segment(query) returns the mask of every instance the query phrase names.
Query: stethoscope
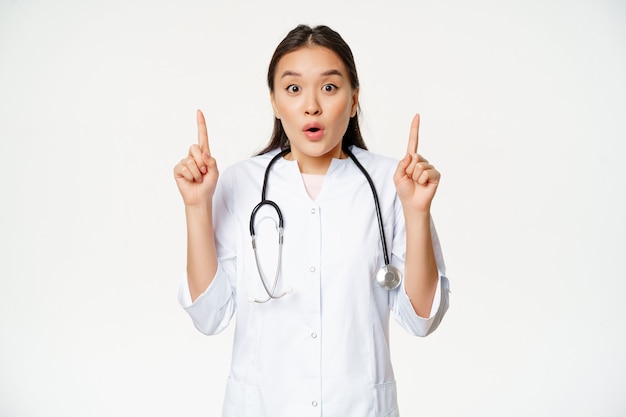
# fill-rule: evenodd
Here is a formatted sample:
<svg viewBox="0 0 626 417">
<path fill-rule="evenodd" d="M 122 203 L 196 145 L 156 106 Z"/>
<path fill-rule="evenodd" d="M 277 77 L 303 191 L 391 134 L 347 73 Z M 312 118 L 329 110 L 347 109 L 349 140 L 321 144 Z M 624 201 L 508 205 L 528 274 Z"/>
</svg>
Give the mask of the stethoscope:
<svg viewBox="0 0 626 417">
<path fill-rule="evenodd" d="M 266 299 L 258 299 L 251 297 L 249 301 L 259 303 L 265 303 L 272 299 L 278 299 L 292 292 L 292 288 L 288 288 L 279 294 L 275 293 L 280 273 L 280 269 L 282 257 L 283 237 L 284 224 L 282 213 L 278 205 L 274 201 L 266 199 L 266 193 L 269 174 L 272 166 L 275 162 L 285 155 L 290 152 L 290 148 L 286 148 L 271 159 L 265 171 L 260 202 L 254 208 L 251 213 L 250 220 L 250 232 L 257 270 L 264 289 L 267 295 Z M 254 226 L 256 215 L 259 210 L 262 206 L 271 206 L 275 211 L 278 217 L 278 253 L 277 266 L 271 289 L 261 267 L 256 248 L 255 230 Z M 401 283 L 402 275 L 399 269 L 390 264 L 383 224 L 379 200 L 374 184 L 369 174 L 353 154 L 350 150 L 344 149 L 344 151 L 354 162 L 359 169 L 364 175 L 368 182 L 372 191 L 375 205 L 380 237 L 383 252 L 384 264 L 377 273 L 376 278 L 377 283 L 383 288 L 387 290 L 392 290 L 398 287 Z"/>
</svg>

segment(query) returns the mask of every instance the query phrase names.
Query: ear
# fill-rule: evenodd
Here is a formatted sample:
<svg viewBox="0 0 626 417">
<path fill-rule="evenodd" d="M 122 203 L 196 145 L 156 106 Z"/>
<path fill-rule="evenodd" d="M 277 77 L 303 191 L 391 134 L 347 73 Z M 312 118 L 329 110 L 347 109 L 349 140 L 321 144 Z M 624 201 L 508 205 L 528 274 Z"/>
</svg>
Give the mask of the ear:
<svg viewBox="0 0 626 417">
<path fill-rule="evenodd" d="M 280 120 L 280 115 L 278 111 L 276 103 L 275 98 L 274 92 L 270 92 L 270 97 L 271 103 L 273 110 L 275 118 Z"/>
<path fill-rule="evenodd" d="M 355 116 L 357 112 L 358 106 L 359 89 L 358 87 L 354 90 L 352 98 L 352 103 L 350 115 L 351 118 Z"/>
</svg>

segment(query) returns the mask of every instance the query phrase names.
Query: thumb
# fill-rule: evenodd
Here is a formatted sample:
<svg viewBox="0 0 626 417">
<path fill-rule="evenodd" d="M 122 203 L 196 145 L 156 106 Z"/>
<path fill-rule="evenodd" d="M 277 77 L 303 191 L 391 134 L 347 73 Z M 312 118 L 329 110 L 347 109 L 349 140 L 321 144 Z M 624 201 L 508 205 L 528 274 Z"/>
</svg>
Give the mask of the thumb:
<svg viewBox="0 0 626 417">
<path fill-rule="evenodd" d="M 396 170 L 393 177 L 395 183 L 401 180 L 406 174 L 406 170 L 408 167 L 411 161 L 411 156 L 407 153 L 405 157 L 401 160 L 399 162 Z"/>
</svg>

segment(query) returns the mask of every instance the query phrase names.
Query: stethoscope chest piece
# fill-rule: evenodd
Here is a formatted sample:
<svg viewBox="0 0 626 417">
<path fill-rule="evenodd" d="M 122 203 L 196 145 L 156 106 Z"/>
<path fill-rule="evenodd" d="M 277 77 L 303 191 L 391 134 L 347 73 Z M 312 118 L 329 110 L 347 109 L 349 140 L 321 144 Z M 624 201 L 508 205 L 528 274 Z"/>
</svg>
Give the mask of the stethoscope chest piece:
<svg viewBox="0 0 626 417">
<path fill-rule="evenodd" d="M 400 285 L 402 276 L 399 269 L 389 264 L 387 264 L 380 268 L 376 276 L 376 280 L 379 285 L 383 288 L 387 290 L 392 290 L 396 288 Z"/>
</svg>

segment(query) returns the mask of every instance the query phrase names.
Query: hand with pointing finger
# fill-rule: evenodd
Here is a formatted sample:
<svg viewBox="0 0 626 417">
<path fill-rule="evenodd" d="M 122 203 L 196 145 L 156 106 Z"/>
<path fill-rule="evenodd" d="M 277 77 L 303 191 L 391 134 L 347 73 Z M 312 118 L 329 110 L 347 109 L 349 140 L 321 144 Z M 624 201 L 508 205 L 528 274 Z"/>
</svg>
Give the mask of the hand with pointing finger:
<svg viewBox="0 0 626 417">
<path fill-rule="evenodd" d="M 394 183 L 399 197 L 405 210 L 410 209 L 417 212 L 428 212 L 435 194 L 441 175 L 427 160 L 417 153 L 419 137 L 420 114 L 416 114 L 412 120 L 407 151 L 407 155 L 399 163 L 396 171 L 394 175 Z"/>
<path fill-rule="evenodd" d="M 191 146 L 187 157 L 181 160 L 174 168 L 174 174 L 177 185 L 186 206 L 194 206 L 203 204 L 207 205 L 211 203 L 219 175 L 215 159 L 211 155 L 208 140 L 208 134 L 204 114 L 198 109 L 197 114 L 198 138 L 198 143 Z"/>
</svg>

